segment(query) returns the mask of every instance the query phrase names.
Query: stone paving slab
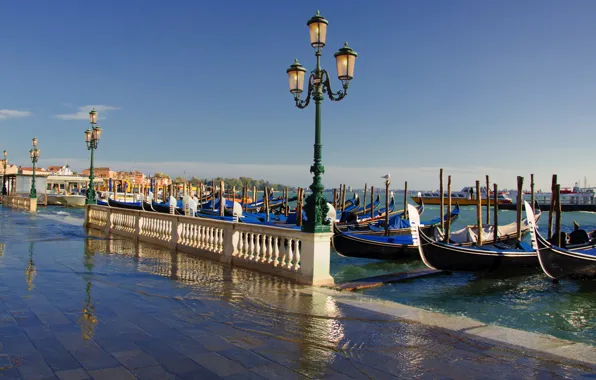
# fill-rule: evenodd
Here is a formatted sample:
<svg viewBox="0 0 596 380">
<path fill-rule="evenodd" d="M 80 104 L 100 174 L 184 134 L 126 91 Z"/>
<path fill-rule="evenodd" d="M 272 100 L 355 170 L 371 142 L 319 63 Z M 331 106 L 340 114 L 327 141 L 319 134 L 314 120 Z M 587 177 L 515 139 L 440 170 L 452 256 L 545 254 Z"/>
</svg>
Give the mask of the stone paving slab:
<svg viewBox="0 0 596 380">
<path fill-rule="evenodd" d="M 9 233 L 14 226 L 4 218 L 0 218 L 0 243 L 5 243 L 4 255 L 0 257 L 0 344 L 0 354 L 10 359 L 13 366 L 0 371 L 0 379 L 33 379 L 46 378 L 69 379 L 316 379 L 352 379 L 531 378 L 548 379 L 596 377 L 596 367 L 588 363 L 590 351 L 582 351 L 582 345 L 554 342 L 538 347 L 521 346 L 533 336 L 498 329 L 470 319 L 459 319 L 389 303 L 380 303 L 354 295 L 300 286 L 272 277 L 146 246 L 139 246 L 121 256 L 113 246 L 110 255 L 104 250 L 109 240 L 85 240 L 82 233 L 66 230 L 64 239 L 37 241 L 40 234 L 56 235 L 55 221 L 36 219 L 37 230 L 19 235 Z M 32 256 L 36 271 L 34 278 L 26 277 L 25 272 Z M 32 249 L 27 239 L 35 241 Z M 110 244 L 124 244 L 123 239 Z M 19 236 L 19 241 L 6 237 Z M 564 356 L 585 361 L 568 360 Z"/>
</svg>

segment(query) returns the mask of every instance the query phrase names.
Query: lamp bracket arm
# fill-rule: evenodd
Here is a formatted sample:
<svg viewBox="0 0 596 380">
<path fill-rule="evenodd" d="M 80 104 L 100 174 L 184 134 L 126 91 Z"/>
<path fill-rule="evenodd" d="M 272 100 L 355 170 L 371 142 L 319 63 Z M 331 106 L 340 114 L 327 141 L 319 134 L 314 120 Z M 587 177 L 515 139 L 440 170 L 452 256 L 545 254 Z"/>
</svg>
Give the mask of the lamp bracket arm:
<svg viewBox="0 0 596 380">
<path fill-rule="evenodd" d="M 339 90 L 338 92 L 334 93 L 331 87 L 329 76 L 328 72 L 325 70 L 323 70 L 323 78 L 324 76 L 323 85 L 323 92 L 327 93 L 328 96 L 330 100 L 335 101 L 339 101 L 343 99 L 347 94 L 347 84 L 343 84 L 343 90 Z"/>
<path fill-rule="evenodd" d="M 296 95 L 295 98 L 296 106 L 301 109 L 305 108 L 309 105 L 313 90 L 313 86 L 312 84 L 314 76 L 314 74 L 311 74 L 308 81 L 308 88 L 307 95 L 305 100 L 301 100 L 299 99 L 299 95 Z"/>
</svg>

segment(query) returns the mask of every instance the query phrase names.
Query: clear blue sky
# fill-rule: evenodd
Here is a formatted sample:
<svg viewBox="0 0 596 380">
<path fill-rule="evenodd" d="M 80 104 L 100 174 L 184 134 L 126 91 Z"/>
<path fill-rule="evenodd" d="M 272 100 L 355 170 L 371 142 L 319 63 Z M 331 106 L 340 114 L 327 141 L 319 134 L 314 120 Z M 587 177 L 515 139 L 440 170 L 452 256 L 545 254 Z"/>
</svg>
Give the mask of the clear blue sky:
<svg viewBox="0 0 596 380">
<path fill-rule="evenodd" d="M 315 65 L 305 22 L 318 10 L 330 21 L 322 65 L 335 73 L 333 54 L 346 40 L 359 54 L 348 96 L 342 102 L 323 103 L 324 182 L 328 188 L 345 182 L 355 187 L 383 182 L 379 177 L 390 171 L 396 188 L 405 179 L 411 188 L 437 188 L 439 166 L 453 176 L 454 187 L 460 188 L 488 174 L 503 187 L 514 187 L 515 176 L 535 173 L 537 186 L 546 188 L 554 171 L 564 186 L 587 177 L 589 183 L 596 185 L 594 142 L 596 138 L 596 1 L 559 1 L 303 1 L 299 2 L 245 1 L 114 1 L 88 2 L 62 1 L 3 1 L 0 5 L 0 149 L 8 149 L 12 162 L 27 166 L 31 137 L 39 137 L 43 166 L 61 164 L 67 159 L 76 170 L 85 167 L 88 157 L 82 134 L 88 125 L 85 106 L 99 106 L 104 135 L 97 153 L 97 165 L 125 170 L 166 171 L 173 175 L 224 176 L 247 175 L 295 185 L 308 185 L 314 135 L 314 108 L 297 110 L 287 87 L 286 70 L 296 56 L 309 70 Z"/>
</svg>

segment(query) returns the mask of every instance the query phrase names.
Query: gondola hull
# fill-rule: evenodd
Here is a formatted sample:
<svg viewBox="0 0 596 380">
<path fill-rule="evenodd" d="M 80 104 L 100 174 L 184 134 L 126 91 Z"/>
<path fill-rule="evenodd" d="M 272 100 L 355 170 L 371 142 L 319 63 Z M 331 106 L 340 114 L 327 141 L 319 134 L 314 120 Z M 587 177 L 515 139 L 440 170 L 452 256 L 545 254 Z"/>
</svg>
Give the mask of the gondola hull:
<svg viewBox="0 0 596 380">
<path fill-rule="evenodd" d="M 419 259 L 418 247 L 411 244 L 399 244 L 391 243 L 392 236 L 387 238 L 387 242 L 377 241 L 372 241 L 363 237 L 359 237 L 358 234 L 353 234 L 343 233 L 336 229 L 332 241 L 332 245 L 335 251 L 342 256 L 374 259 L 387 260 L 397 260 L 409 258 L 414 259 Z M 407 234 L 401 236 L 409 236 L 409 230 Z"/>
<path fill-rule="evenodd" d="M 554 279 L 562 279 L 566 278 L 577 279 L 596 279 L 596 247 L 593 246 L 582 249 L 570 250 L 558 247 L 551 244 L 538 234 L 538 241 L 540 248 L 539 254 L 540 264 L 544 272 L 550 277 Z"/>
<path fill-rule="evenodd" d="M 114 207 L 133 210 L 143 210 L 142 203 L 140 202 L 124 202 L 116 201 L 110 198 L 107 198 L 108 205 L 112 207 Z"/>
<path fill-rule="evenodd" d="M 514 273 L 519 270 L 530 268 L 537 268 L 539 264 L 537 252 L 538 248 L 535 235 L 535 222 L 534 215 L 530 207 L 526 203 L 526 212 L 531 234 L 532 246 L 525 250 L 496 245 L 489 247 L 465 246 L 436 241 L 423 231 L 419 232 L 420 242 L 419 249 L 422 260 L 429 268 L 448 271 L 483 273 L 498 272 Z"/>
<path fill-rule="evenodd" d="M 332 245 L 335 251 L 342 256 L 372 259 L 389 260 L 419 259 L 420 257 L 417 244 L 413 237 L 411 228 L 406 228 L 394 230 L 390 230 L 390 235 L 385 237 L 383 231 L 378 232 L 368 231 L 354 231 L 348 232 L 342 231 L 338 225 L 334 223 L 334 235 L 332 238 Z M 418 210 L 411 205 L 408 205 L 408 213 L 410 216 L 410 220 L 415 219 L 418 226 L 420 216 Z M 459 210 L 449 214 L 452 219 L 457 217 Z M 432 229 L 433 225 L 421 227 L 426 231 Z"/>
<path fill-rule="evenodd" d="M 533 267 L 537 268 L 539 264 L 536 252 L 521 253 L 514 251 L 509 252 L 497 251 L 491 251 L 469 247 L 465 247 L 437 242 L 434 242 L 421 232 L 421 247 L 424 257 L 423 261 L 430 267 L 441 270 L 464 272 L 477 272 L 486 273 L 504 270 Z"/>
</svg>

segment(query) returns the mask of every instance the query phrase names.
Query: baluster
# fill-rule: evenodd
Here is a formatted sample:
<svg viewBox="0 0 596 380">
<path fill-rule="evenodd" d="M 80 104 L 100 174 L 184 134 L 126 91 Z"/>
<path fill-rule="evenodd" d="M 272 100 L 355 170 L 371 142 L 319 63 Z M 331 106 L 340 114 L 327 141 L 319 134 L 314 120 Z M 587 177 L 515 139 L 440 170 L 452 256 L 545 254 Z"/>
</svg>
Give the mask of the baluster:
<svg viewBox="0 0 596 380">
<path fill-rule="evenodd" d="M 271 236 L 267 236 L 267 251 L 266 262 L 270 264 L 273 260 L 273 249 L 272 242 L 274 238 Z"/>
<path fill-rule="evenodd" d="M 236 256 L 241 257 L 243 257 L 244 241 L 244 237 L 245 233 L 244 232 L 240 232 L 239 233 L 238 252 L 237 251 Z"/>
<path fill-rule="evenodd" d="M 298 240 L 295 240 L 295 252 L 294 256 L 295 256 L 293 269 L 297 272 L 300 267 L 301 251 L 300 240 L 296 239 Z"/>
<path fill-rule="evenodd" d="M 207 229 L 207 246 L 206 248 L 207 250 L 211 250 L 214 242 L 213 235 L 213 228 L 210 226 L 208 226 Z"/>
<path fill-rule="evenodd" d="M 198 225 L 194 224 L 192 224 L 191 245 L 193 248 L 197 248 L 198 246 Z"/>
<path fill-rule="evenodd" d="M 273 261 L 273 266 L 277 266 L 279 263 L 279 241 L 279 237 L 276 236 L 272 239 L 274 239 L 273 244 L 273 256 L 272 263 Z"/>
<path fill-rule="evenodd" d="M 198 232 L 197 230 L 198 236 L 198 242 L 197 242 L 199 250 L 204 248 L 204 226 L 200 225 L 198 225 Z"/>
<path fill-rule="evenodd" d="M 291 269 L 292 269 L 293 263 L 293 247 L 292 247 L 294 239 L 288 239 L 287 250 L 287 259 L 286 268 Z"/>
<path fill-rule="evenodd" d="M 253 233 L 249 233 L 249 250 L 248 254 L 247 259 L 252 261 L 254 257 L 255 245 L 255 234 Z"/>
<path fill-rule="evenodd" d="M 222 228 L 218 228 L 219 234 L 219 246 L 218 253 L 222 253 L 224 250 L 224 231 Z"/>
<path fill-rule="evenodd" d="M 281 267 L 285 267 L 287 258 L 287 247 L 286 245 L 287 239 L 286 239 L 282 237 L 279 242 L 279 246 L 280 254 L 279 264 Z"/>
<path fill-rule="evenodd" d="M 261 253 L 261 234 L 256 234 L 255 243 L 255 254 L 253 258 L 253 261 L 258 261 Z"/>
</svg>

